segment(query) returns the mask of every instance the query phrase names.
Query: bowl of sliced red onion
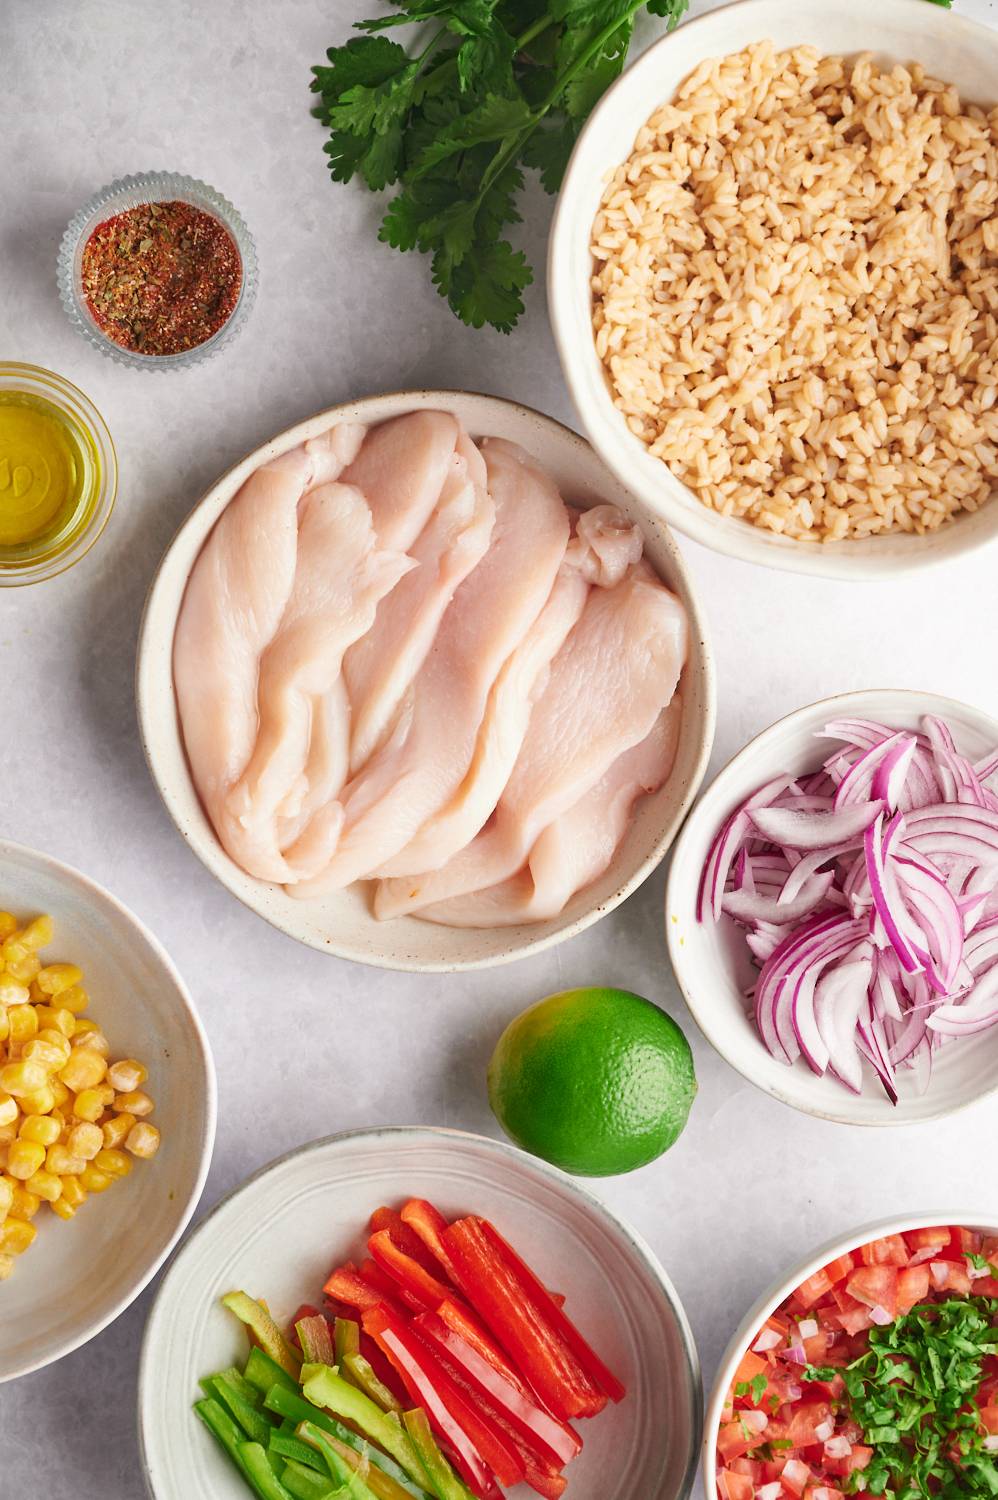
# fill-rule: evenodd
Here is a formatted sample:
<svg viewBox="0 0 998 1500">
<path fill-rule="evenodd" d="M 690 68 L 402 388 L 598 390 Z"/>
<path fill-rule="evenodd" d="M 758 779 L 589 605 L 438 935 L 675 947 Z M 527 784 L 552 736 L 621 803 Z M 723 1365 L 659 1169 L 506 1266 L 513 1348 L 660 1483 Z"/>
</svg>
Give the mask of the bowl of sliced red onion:
<svg viewBox="0 0 998 1500">
<path fill-rule="evenodd" d="M 998 1089 L 998 722 L 977 708 L 934 695 L 900 690 L 854 692 L 802 708 L 761 733 L 730 762 L 697 804 L 676 845 L 666 895 L 666 931 L 671 961 L 690 1010 L 714 1048 L 747 1079 L 787 1105 L 840 1123 L 876 1125 L 919 1123 L 951 1113 Z"/>
</svg>

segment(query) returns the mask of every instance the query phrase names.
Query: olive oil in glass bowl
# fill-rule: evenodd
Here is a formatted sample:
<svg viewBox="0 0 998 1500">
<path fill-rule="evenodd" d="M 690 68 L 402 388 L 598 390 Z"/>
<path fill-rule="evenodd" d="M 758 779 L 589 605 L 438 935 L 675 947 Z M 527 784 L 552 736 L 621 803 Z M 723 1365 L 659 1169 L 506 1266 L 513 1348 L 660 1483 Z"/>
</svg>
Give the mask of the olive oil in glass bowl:
<svg viewBox="0 0 998 1500">
<path fill-rule="evenodd" d="M 66 570 L 89 550 L 104 529 L 114 503 L 118 469 L 113 443 L 103 418 L 84 393 L 56 373 L 28 364 L 0 363 L 0 588 L 42 581 Z"/>
</svg>

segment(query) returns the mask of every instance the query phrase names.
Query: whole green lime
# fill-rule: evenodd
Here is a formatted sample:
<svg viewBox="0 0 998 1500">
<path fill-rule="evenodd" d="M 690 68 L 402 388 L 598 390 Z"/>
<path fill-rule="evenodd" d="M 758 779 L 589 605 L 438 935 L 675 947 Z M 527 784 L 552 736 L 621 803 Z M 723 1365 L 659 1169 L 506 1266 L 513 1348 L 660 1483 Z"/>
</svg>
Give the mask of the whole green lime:
<svg viewBox="0 0 998 1500">
<path fill-rule="evenodd" d="M 691 1049 L 682 1031 L 671 1018 L 647 1000 L 629 991 L 607 988 L 583 988 L 552 995 L 527 1009 L 511 1022 L 497 1044 L 487 1071 L 491 1107 L 506 1133 L 521 1147 L 575 1175 L 605 1176 L 625 1173 L 647 1164 L 672 1146 L 685 1126 L 697 1087 Z"/>
</svg>

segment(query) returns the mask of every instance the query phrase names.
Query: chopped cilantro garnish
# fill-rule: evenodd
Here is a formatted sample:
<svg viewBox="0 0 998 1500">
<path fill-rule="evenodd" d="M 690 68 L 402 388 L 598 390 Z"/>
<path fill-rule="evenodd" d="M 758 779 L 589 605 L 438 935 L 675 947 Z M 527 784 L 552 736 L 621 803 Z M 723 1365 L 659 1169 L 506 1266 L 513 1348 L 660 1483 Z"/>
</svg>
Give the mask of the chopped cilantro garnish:
<svg viewBox="0 0 998 1500">
<path fill-rule="evenodd" d="M 758 1405 L 768 1386 L 767 1377 L 760 1372 L 750 1382 L 744 1381 L 737 1382 L 734 1387 L 734 1395 L 738 1398 L 751 1398 L 753 1404 Z"/>
<path fill-rule="evenodd" d="M 971 1252 L 965 1252 L 965 1257 L 974 1268 L 983 1271 L 989 1271 L 992 1269 L 991 1264 L 987 1258 L 982 1254 Z"/>
</svg>

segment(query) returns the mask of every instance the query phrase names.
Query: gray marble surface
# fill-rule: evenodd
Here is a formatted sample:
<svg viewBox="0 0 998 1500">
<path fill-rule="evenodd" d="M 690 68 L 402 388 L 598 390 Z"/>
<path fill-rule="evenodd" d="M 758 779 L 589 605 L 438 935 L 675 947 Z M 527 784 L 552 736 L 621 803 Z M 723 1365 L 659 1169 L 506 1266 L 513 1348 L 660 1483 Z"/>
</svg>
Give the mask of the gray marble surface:
<svg viewBox="0 0 998 1500">
<path fill-rule="evenodd" d="M 83 386 L 105 413 L 121 455 L 121 494 L 109 529 L 92 556 L 60 580 L 0 597 L 0 802 L 3 834 L 72 862 L 122 896 L 164 941 L 193 990 L 214 1047 L 220 1083 L 219 1131 L 203 1209 L 265 1161 L 319 1134 L 377 1123 L 437 1123 L 496 1133 L 484 1094 L 484 1065 L 503 1024 L 530 1000 L 565 986 L 604 980 L 648 994 L 687 1026 L 696 1054 L 701 1090 L 689 1128 L 671 1154 L 642 1173 L 598 1185 L 606 1200 L 645 1234 L 673 1276 L 693 1323 L 708 1383 L 732 1327 L 765 1284 L 817 1242 L 880 1214 L 928 1209 L 945 1198 L 998 1202 L 981 1169 L 993 1153 L 998 1107 L 993 1101 L 945 1123 L 902 1132 L 840 1128 L 794 1114 L 752 1089 L 710 1052 L 686 1015 L 667 965 L 661 931 L 662 871 L 614 915 L 573 942 L 513 967 L 466 977 L 403 976 L 334 962 L 274 932 L 216 885 L 176 835 L 148 779 L 136 735 L 132 689 L 135 635 L 143 597 L 160 554 L 206 485 L 244 452 L 297 419 L 353 395 L 409 386 L 462 386 L 521 398 L 571 423 L 539 284 L 530 290 L 528 319 L 513 338 L 462 329 L 429 288 L 426 265 L 375 243 L 376 205 L 367 194 L 327 183 L 320 128 L 309 116 L 308 69 L 365 9 L 358 0 L 157 0 L 0 0 L 0 355 L 51 366 Z M 994 549 L 921 578 L 856 588 L 758 570 L 683 544 L 707 605 L 719 666 L 720 715 L 714 769 L 777 715 L 828 693 L 864 686 L 921 686 L 973 701 L 996 715 Z M 258 241 L 262 275 L 260 299 L 244 334 L 218 360 L 189 372 L 146 375 L 114 367 L 68 328 L 54 290 L 54 260 L 63 225 L 94 190 L 117 176 L 161 167 L 207 179 L 240 207 Z M 0 1389 L 0 1498 L 140 1500 L 133 1389 L 142 1329 L 154 1287 L 103 1335 L 58 1365 Z M 551 204 L 535 192 L 526 199 L 526 242 L 541 267 Z M 998 24 L 995 0 L 956 0 L 960 12 Z"/>
</svg>

